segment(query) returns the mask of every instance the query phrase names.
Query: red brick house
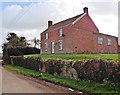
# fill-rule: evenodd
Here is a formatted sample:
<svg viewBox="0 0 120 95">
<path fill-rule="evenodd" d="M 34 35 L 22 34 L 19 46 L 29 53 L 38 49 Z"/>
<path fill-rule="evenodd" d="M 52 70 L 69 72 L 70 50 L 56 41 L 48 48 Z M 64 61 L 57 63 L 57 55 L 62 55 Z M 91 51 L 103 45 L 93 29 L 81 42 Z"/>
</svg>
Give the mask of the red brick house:
<svg viewBox="0 0 120 95">
<path fill-rule="evenodd" d="M 41 34 L 41 52 L 42 54 L 59 53 L 117 53 L 118 45 L 118 38 L 110 35 L 99 33 L 99 30 L 95 24 L 92 20 L 90 16 L 89 17 L 88 8 L 86 7 L 82 10 L 84 10 L 84 13 L 57 23 L 55 24 L 52 23 L 52 21 L 48 21 L 48 28 L 44 31 Z"/>
</svg>

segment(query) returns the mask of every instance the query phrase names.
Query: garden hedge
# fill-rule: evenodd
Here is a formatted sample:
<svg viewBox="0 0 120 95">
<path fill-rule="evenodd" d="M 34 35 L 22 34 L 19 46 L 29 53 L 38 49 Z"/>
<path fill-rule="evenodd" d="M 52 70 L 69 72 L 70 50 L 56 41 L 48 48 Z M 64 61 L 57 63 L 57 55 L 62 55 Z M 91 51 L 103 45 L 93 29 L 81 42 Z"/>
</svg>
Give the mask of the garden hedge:
<svg viewBox="0 0 120 95">
<path fill-rule="evenodd" d="M 38 49 L 34 47 L 12 47 L 10 48 L 4 48 L 3 51 L 3 61 L 9 63 L 10 63 L 10 56 L 17 56 L 31 54 L 40 54 L 40 49 Z"/>
</svg>

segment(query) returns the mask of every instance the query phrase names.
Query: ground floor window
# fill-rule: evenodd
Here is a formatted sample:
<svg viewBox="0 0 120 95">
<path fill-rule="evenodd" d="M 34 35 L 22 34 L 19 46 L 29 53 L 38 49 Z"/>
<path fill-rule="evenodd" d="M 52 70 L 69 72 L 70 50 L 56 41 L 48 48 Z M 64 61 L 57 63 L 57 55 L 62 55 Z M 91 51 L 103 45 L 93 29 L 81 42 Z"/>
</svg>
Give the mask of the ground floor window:
<svg viewBox="0 0 120 95">
<path fill-rule="evenodd" d="M 112 39 L 108 38 L 108 45 L 112 45 Z"/>
<path fill-rule="evenodd" d="M 98 44 L 103 44 L 103 37 L 98 37 Z"/>
<path fill-rule="evenodd" d="M 48 49 L 48 43 L 46 41 L 45 46 L 45 51 L 49 50 Z"/>
<path fill-rule="evenodd" d="M 59 41 L 59 50 L 62 50 L 63 48 L 63 42 L 61 41 Z"/>
</svg>

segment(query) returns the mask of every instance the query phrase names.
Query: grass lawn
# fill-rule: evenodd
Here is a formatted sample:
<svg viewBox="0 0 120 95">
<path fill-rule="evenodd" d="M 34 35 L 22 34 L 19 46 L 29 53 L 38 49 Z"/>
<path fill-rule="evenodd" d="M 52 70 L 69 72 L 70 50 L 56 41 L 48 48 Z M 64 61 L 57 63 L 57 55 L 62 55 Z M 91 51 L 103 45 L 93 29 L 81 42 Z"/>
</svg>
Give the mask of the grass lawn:
<svg viewBox="0 0 120 95">
<path fill-rule="evenodd" d="M 86 59 L 97 58 L 101 58 L 109 60 L 115 60 L 116 62 L 116 60 L 120 59 L 119 56 L 120 58 L 120 55 L 116 54 L 32 54 L 30 55 L 24 55 L 24 57 L 42 57 L 43 60 L 52 59 L 58 59 L 71 60 L 77 60 Z"/>
<path fill-rule="evenodd" d="M 21 67 L 13 65 L 4 65 L 4 67 L 10 70 L 23 74 L 29 76 L 35 76 L 39 77 L 41 73 L 42 73 L 42 76 L 39 78 L 43 79 L 59 84 L 68 86 L 72 87 L 76 89 L 78 89 L 84 92 L 91 93 L 100 93 L 102 94 L 107 93 L 111 93 L 111 95 L 113 95 L 113 93 L 119 94 L 120 92 L 120 85 L 112 83 L 101 83 L 103 84 L 99 83 L 85 80 L 73 80 L 68 78 L 58 77 L 60 76 L 55 76 L 37 71 L 32 70 L 23 68 L 24 67 Z"/>
</svg>

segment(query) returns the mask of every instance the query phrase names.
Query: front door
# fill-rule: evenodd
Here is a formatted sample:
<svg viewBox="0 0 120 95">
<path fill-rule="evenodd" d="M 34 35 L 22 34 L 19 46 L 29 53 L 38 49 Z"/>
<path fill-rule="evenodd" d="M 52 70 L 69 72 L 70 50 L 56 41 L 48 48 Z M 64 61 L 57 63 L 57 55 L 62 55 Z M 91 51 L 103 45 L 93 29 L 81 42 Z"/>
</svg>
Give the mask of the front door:
<svg viewBox="0 0 120 95">
<path fill-rule="evenodd" d="M 52 41 L 51 44 L 51 53 L 54 53 L 54 41 Z"/>
</svg>

